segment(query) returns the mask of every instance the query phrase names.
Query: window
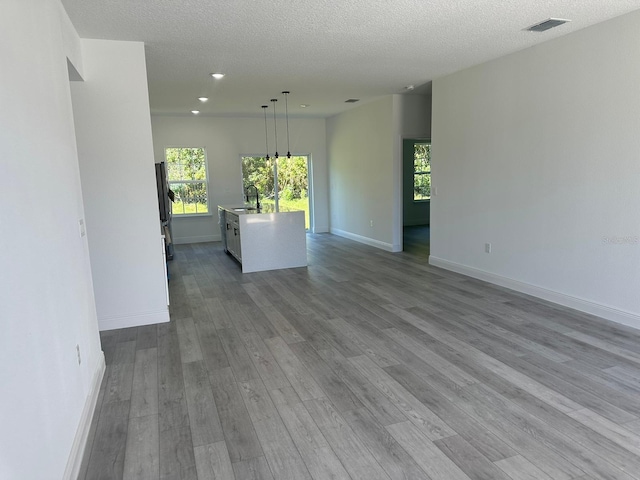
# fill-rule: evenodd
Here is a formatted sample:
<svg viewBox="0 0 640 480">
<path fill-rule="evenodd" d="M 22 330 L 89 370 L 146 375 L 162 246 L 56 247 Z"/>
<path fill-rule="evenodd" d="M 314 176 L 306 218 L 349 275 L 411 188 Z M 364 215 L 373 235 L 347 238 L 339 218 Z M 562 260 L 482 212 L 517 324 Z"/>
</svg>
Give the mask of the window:
<svg viewBox="0 0 640 480">
<path fill-rule="evenodd" d="M 183 148 L 165 148 L 165 154 L 169 187 L 174 192 L 175 197 L 172 207 L 173 215 L 182 215 L 205 214 L 209 212 L 208 206 L 206 157 L 204 148 L 195 148 L 191 147 Z"/>
<path fill-rule="evenodd" d="M 431 143 L 414 143 L 414 163 L 413 186 L 413 201 L 421 201 L 430 200 L 431 192 Z"/>
</svg>

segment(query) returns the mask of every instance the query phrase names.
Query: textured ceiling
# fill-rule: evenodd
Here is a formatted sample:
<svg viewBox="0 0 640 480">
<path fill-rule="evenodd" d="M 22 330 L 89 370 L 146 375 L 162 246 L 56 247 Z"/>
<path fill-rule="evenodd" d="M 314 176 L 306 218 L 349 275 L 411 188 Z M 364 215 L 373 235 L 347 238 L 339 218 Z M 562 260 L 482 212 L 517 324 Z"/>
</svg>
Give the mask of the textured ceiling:
<svg viewBox="0 0 640 480">
<path fill-rule="evenodd" d="M 196 107 L 205 115 L 263 115 L 260 106 L 289 89 L 289 110 L 292 115 L 329 116 L 353 107 L 345 99 L 358 98 L 363 102 L 385 95 L 405 92 L 406 85 L 416 85 L 415 93 L 424 92 L 432 79 L 551 39 L 640 8 L 639 0 L 261 0 L 61 0 L 81 38 L 145 41 L 150 99 L 152 113 L 186 114 Z M 523 29 L 550 17 L 572 19 L 569 23 L 543 33 L 528 32 Z M 208 74 L 217 71 L 225 73 L 225 79 L 214 81 Z M 206 104 L 200 104 L 196 97 L 205 95 L 211 98 Z M 278 112 L 282 113 L 284 104 L 278 101 Z M 299 108 L 302 103 L 311 105 L 305 109 Z"/>
</svg>

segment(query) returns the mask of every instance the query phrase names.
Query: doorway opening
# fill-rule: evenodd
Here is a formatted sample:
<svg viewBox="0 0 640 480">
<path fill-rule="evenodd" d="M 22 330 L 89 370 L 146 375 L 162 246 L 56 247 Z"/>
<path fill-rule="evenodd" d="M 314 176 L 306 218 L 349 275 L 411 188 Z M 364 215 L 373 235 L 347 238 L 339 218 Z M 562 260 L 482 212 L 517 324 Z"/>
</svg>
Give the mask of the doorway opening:
<svg viewBox="0 0 640 480">
<path fill-rule="evenodd" d="M 428 257 L 430 250 L 430 212 L 431 190 L 431 142 L 427 139 L 403 139 L 403 251 Z"/>
<path fill-rule="evenodd" d="M 273 158 L 268 159 L 260 156 L 242 156 L 242 174 L 243 186 L 245 190 L 251 185 L 255 186 L 259 193 L 260 204 L 276 211 L 304 210 L 305 214 L 305 228 L 309 230 L 313 220 L 310 205 L 311 192 L 310 171 L 310 155 L 292 155 L 291 158 L 279 157 L 276 162 Z"/>
</svg>

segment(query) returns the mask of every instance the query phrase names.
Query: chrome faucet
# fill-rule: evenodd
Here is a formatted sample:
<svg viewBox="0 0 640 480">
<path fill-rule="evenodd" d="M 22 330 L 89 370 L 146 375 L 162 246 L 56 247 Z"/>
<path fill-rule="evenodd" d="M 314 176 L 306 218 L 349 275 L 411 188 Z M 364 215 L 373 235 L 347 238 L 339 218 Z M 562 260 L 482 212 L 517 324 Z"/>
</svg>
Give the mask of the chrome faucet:
<svg viewBox="0 0 640 480">
<path fill-rule="evenodd" d="M 253 188 L 255 192 L 256 204 L 256 209 L 258 210 L 260 209 L 259 196 L 259 192 L 255 184 L 250 184 L 252 185 L 248 185 L 245 189 L 245 197 L 247 202 L 250 202 L 250 189 Z"/>
</svg>

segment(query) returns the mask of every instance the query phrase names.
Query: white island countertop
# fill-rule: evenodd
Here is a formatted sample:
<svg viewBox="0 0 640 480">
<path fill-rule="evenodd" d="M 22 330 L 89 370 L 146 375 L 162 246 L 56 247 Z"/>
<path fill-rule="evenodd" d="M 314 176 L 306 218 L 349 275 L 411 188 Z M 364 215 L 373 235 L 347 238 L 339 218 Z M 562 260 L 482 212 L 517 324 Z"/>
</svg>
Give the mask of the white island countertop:
<svg viewBox="0 0 640 480">
<path fill-rule="evenodd" d="M 244 204 L 246 205 L 219 205 L 218 207 L 235 214 L 240 215 L 245 215 L 249 214 L 254 215 L 259 215 L 276 213 L 285 213 L 300 212 L 304 213 L 304 210 L 294 209 L 289 209 L 286 207 L 280 206 L 279 210 L 280 211 L 276 212 L 273 204 L 260 205 L 260 209 L 256 209 L 255 205 Z"/>
<path fill-rule="evenodd" d="M 218 207 L 238 217 L 241 251 L 241 263 L 243 273 L 307 266 L 305 218 L 304 211 L 300 210 L 275 212 L 263 207 L 259 211 L 254 208 L 244 205 L 224 205 Z"/>
</svg>

